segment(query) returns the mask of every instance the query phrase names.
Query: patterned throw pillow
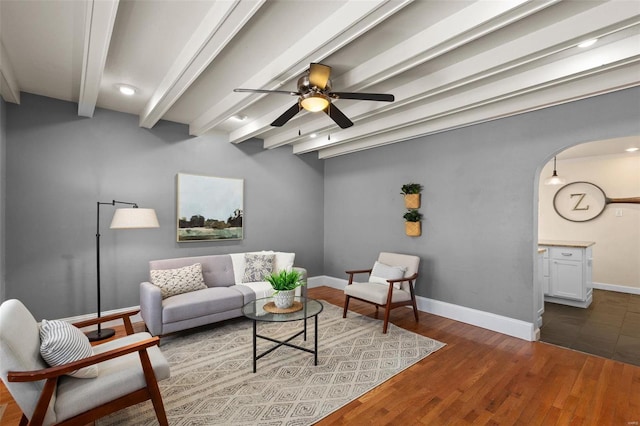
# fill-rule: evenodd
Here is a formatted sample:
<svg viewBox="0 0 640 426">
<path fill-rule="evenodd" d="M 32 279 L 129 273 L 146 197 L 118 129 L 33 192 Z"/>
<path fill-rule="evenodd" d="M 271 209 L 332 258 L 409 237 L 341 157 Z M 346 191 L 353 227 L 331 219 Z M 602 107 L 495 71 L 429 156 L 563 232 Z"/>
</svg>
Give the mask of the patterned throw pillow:
<svg viewBox="0 0 640 426">
<path fill-rule="evenodd" d="M 405 273 L 406 269 L 405 267 L 387 265 L 376 261 L 373 268 L 370 276 L 369 281 L 384 284 L 388 284 L 387 280 L 392 279 L 398 279 L 403 278 Z M 394 288 L 399 289 L 401 288 L 401 283 L 393 283 Z"/>
<path fill-rule="evenodd" d="M 200 263 L 195 264 L 177 269 L 151 270 L 150 273 L 151 282 L 160 288 L 163 299 L 180 294 L 207 288 L 202 273 L 202 267 Z"/>
<path fill-rule="evenodd" d="M 264 281 L 264 277 L 272 273 L 274 265 L 275 254 L 251 254 L 247 253 L 245 256 L 245 268 L 243 282 L 247 283 Z"/>
<path fill-rule="evenodd" d="M 86 358 L 93 355 L 93 351 L 87 336 L 74 326 L 68 322 L 57 320 L 48 321 L 43 319 L 41 323 L 40 332 L 41 343 L 40 350 L 42 358 L 46 361 L 49 366 L 53 367 L 66 364 Z M 68 375 L 78 378 L 94 378 L 98 376 L 99 370 L 97 364 L 74 371 Z"/>
</svg>

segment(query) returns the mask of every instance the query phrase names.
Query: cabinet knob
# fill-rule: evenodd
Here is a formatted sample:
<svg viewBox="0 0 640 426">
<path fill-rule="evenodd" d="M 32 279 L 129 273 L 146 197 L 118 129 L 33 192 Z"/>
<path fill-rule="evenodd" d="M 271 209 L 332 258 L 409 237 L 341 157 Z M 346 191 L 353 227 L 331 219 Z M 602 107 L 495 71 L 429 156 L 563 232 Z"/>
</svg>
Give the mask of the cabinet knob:
<svg viewBox="0 0 640 426">
<path fill-rule="evenodd" d="M 564 253 L 563 251 L 562 255 L 564 256 L 568 256 L 566 257 L 571 256 L 572 256 L 572 253 Z"/>
</svg>

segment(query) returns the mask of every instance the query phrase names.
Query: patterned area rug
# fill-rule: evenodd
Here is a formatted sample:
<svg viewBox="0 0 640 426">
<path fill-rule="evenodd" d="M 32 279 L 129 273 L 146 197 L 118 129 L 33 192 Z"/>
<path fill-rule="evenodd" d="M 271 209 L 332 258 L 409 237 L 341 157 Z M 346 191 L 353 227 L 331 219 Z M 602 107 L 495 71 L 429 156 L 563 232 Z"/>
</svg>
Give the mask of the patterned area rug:
<svg viewBox="0 0 640 426">
<path fill-rule="evenodd" d="M 257 373 L 252 373 L 252 322 L 246 319 L 238 319 L 205 329 L 163 338 L 161 349 L 171 364 L 171 378 L 159 383 L 170 425 L 310 425 L 355 399 L 444 346 L 444 344 L 389 324 L 388 334 L 382 334 L 382 321 L 349 312 L 347 319 L 342 319 L 342 309 L 323 301 L 324 309 L 319 316 L 319 350 L 318 365 L 314 367 L 313 354 L 283 346 L 258 360 Z M 97 425 L 154 425 L 156 420 L 152 404 L 148 401 L 102 419 Z M 300 321 L 284 323 L 258 323 L 258 334 L 285 339 L 302 328 Z M 307 342 L 299 337 L 291 342 L 311 349 L 314 341 L 313 324 L 310 320 Z M 275 344 L 258 338 L 258 353 L 265 351 Z"/>
</svg>

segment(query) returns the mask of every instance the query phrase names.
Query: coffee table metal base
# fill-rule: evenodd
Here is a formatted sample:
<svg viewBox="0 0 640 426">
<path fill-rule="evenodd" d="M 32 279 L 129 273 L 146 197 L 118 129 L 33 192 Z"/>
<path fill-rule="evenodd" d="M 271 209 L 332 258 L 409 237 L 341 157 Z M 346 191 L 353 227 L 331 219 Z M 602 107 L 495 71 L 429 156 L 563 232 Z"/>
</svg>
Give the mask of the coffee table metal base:
<svg viewBox="0 0 640 426">
<path fill-rule="evenodd" d="M 314 354 L 314 365 L 317 366 L 318 360 L 318 316 L 317 313 L 314 317 L 314 325 L 315 329 L 314 338 L 314 349 L 307 348 L 290 343 L 289 342 L 298 336 L 303 335 L 303 340 L 307 341 L 307 318 L 304 319 L 304 329 L 285 340 L 279 340 L 266 336 L 257 334 L 257 320 L 253 320 L 253 373 L 256 373 L 257 369 L 257 360 L 267 355 L 283 345 Z M 277 344 L 277 345 L 260 354 L 257 354 L 257 338 L 259 338 L 270 341 Z"/>
</svg>

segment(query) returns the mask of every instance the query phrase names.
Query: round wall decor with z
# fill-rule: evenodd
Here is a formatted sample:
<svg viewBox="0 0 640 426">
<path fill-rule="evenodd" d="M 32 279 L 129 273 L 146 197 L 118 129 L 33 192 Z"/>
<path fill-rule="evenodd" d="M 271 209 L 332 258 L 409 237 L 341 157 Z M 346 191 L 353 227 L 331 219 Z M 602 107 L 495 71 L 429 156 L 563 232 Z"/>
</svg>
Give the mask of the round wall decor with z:
<svg viewBox="0 0 640 426">
<path fill-rule="evenodd" d="M 553 200 L 553 205 L 555 210 L 558 215 L 567 220 L 574 222 L 585 222 L 596 218 L 601 215 L 605 209 L 607 204 L 616 203 L 627 203 L 640 204 L 640 197 L 618 198 L 608 198 L 600 187 L 592 183 L 580 181 L 567 184 L 560 188 L 556 193 Z"/>
</svg>

